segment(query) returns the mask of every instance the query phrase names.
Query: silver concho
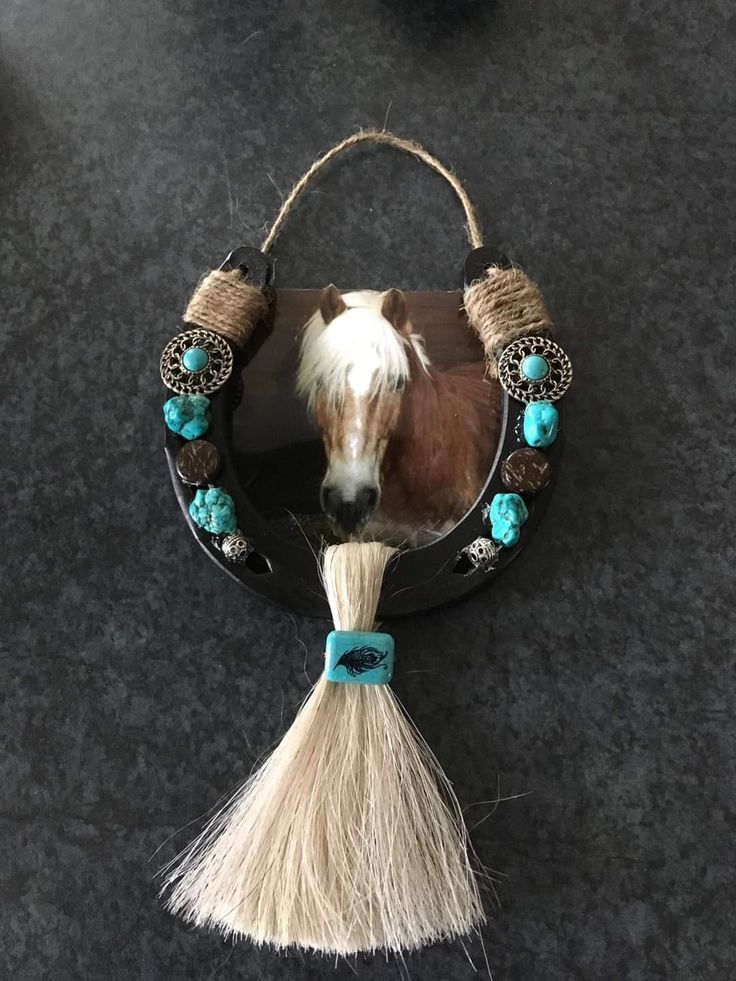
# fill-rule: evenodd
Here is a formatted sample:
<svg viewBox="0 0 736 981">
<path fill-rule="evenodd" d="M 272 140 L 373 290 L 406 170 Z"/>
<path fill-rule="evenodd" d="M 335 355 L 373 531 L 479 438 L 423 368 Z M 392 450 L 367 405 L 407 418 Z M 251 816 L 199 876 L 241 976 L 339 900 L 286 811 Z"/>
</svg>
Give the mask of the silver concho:
<svg viewBox="0 0 736 981">
<path fill-rule="evenodd" d="M 210 331 L 199 328 L 182 332 L 175 336 L 164 348 L 161 358 L 160 367 L 162 379 L 167 388 L 179 395 L 210 394 L 220 388 L 230 377 L 233 367 L 233 353 L 228 343 L 220 336 Z M 181 359 L 189 349 L 203 349 L 207 355 L 207 363 L 199 370 L 188 370 Z"/>
<path fill-rule="evenodd" d="M 548 338 L 540 336 L 522 337 L 511 343 L 503 350 L 498 363 L 499 380 L 502 386 L 512 397 L 525 404 L 541 401 L 555 402 L 563 396 L 571 384 L 573 371 L 570 360 L 562 348 L 556 343 Z M 546 360 L 549 369 L 547 374 L 541 379 L 530 379 L 522 372 L 522 361 L 532 355 L 540 356 Z"/>
<path fill-rule="evenodd" d="M 220 547 L 225 557 L 230 561 L 243 564 L 253 549 L 241 531 L 237 530 L 235 532 L 225 536 L 220 543 Z"/>
<path fill-rule="evenodd" d="M 472 565 L 477 569 L 487 572 L 493 568 L 502 549 L 500 545 L 491 539 L 483 537 L 478 537 L 466 547 L 463 551 Z"/>
</svg>

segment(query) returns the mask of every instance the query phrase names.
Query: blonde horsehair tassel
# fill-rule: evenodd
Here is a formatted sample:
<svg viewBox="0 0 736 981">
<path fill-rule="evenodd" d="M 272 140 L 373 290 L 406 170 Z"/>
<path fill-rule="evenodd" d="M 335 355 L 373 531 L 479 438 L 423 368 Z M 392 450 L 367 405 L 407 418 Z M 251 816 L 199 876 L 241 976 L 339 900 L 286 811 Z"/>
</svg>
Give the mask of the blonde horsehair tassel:
<svg viewBox="0 0 736 981">
<path fill-rule="evenodd" d="M 468 933 L 484 919 L 479 892 L 470 861 L 468 837 L 457 800 L 448 779 L 387 685 L 340 684 L 322 676 L 303 704 L 294 722 L 275 751 L 213 819 L 200 837 L 177 859 L 167 875 L 168 906 L 195 924 L 216 928 L 225 934 L 283 948 L 293 946 L 342 955 L 379 950 L 401 951 Z M 350 543 L 329 547 L 324 556 L 323 579 L 337 630 L 372 630 L 382 579 L 393 550 L 379 543 Z"/>
</svg>

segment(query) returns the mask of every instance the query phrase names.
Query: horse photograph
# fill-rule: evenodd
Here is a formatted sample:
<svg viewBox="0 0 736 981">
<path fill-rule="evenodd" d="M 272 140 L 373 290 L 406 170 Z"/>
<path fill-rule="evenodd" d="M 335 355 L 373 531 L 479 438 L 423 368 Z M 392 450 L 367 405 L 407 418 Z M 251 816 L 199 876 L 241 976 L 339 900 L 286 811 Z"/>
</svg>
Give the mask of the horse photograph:
<svg viewBox="0 0 736 981">
<path fill-rule="evenodd" d="M 283 290 L 277 294 L 276 321 L 258 356 L 258 372 L 245 371 L 243 403 L 234 416 L 234 434 L 240 475 L 259 511 L 288 539 L 308 542 L 315 548 L 342 541 L 379 541 L 402 549 L 431 543 L 454 527 L 476 503 L 497 452 L 501 425 L 502 391 L 498 381 L 489 375 L 481 346 L 464 319 L 461 293 L 405 293 L 397 289 L 341 292 L 333 285 L 321 290 Z"/>
<path fill-rule="evenodd" d="M 396 546 L 419 546 L 448 532 L 475 503 L 488 475 L 499 440 L 502 394 L 498 381 L 488 377 L 484 360 L 441 368 L 433 365 L 422 337 L 414 331 L 406 298 L 399 289 L 340 293 L 333 285 L 323 290 L 318 308 L 306 324 L 300 340 L 296 386 L 321 437 L 325 460 L 319 495 L 321 510 L 337 540 L 377 540 Z"/>
</svg>

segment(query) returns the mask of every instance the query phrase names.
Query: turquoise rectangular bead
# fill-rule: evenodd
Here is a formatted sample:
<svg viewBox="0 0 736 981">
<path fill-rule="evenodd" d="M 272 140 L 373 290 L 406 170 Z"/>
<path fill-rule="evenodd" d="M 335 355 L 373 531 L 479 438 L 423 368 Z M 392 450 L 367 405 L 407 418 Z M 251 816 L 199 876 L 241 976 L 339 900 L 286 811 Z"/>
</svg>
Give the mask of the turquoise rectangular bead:
<svg viewBox="0 0 736 981">
<path fill-rule="evenodd" d="M 392 677 L 394 661 L 394 642 L 391 635 L 383 633 L 355 631 L 332 631 L 326 638 L 324 677 L 331 681 L 348 684 L 381 685 L 389 683 Z"/>
</svg>

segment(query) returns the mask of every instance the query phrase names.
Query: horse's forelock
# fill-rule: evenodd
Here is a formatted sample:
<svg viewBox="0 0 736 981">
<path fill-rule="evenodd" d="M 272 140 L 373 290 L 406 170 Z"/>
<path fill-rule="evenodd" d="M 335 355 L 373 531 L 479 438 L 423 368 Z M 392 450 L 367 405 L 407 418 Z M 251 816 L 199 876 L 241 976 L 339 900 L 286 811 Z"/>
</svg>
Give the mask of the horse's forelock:
<svg viewBox="0 0 736 981">
<path fill-rule="evenodd" d="M 410 367 L 407 346 L 413 347 L 422 365 L 428 364 L 421 337 L 414 335 L 407 337 L 400 334 L 381 314 L 381 294 L 364 292 L 343 295 L 348 309 L 326 325 L 319 309 L 306 325 L 302 338 L 297 379 L 297 391 L 312 403 L 318 392 L 325 398 L 339 400 L 350 387 L 360 395 L 377 396 L 396 389 L 409 379 Z"/>
</svg>

